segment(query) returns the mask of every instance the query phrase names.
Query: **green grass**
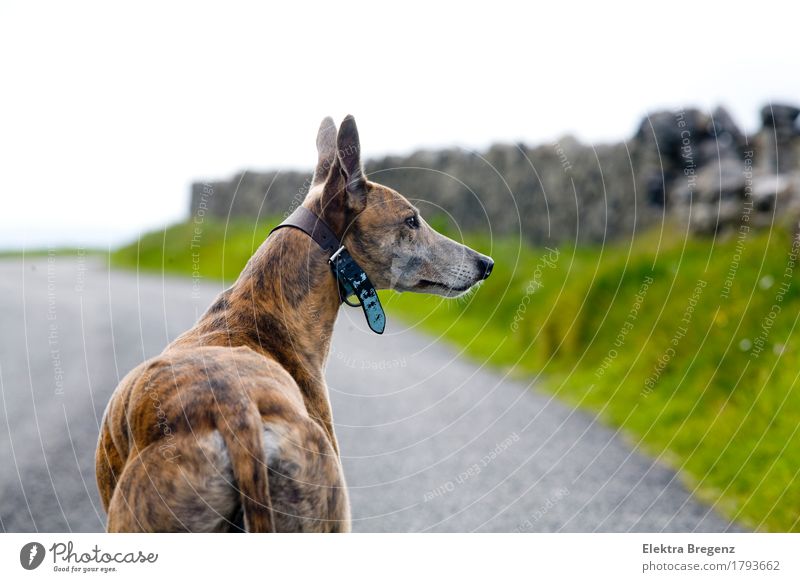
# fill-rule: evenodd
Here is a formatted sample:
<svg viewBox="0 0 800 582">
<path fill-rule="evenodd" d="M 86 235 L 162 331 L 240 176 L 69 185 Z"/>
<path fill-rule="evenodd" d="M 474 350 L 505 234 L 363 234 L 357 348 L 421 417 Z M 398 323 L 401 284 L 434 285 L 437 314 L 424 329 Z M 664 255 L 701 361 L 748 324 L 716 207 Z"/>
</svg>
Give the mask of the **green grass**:
<svg viewBox="0 0 800 582">
<path fill-rule="evenodd" d="M 266 237 L 272 227 L 280 221 L 268 221 L 255 225 L 251 222 L 230 222 L 225 224 L 211 220 L 205 220 L 198 224 L 191 222 L 175 224 L 164 229 L 143 235 L 139 240 L 112 253 L 111 260 L 113 265 L 144 270 L 191 276 L 232 282 L 236 279 L 249 258 Z"/>
<path fill-rule="evenodd" d="M 24 257 L 31 258 L 37 258 L 51 256 L 74 256 L 78 255 L 91 256 L 101 256 L 105 251 L 95 248 L 61 247 L 53 248 L 15 249 L 6 249 L 0 250 L 0 259 L 5 259 L 7 258 L 16 259 Z"/>
<path fill-rule="evenodd" d="M 793 238 L 785 231 L 749 233 L 737 248 L 737 239 L 688 239 L 663 232 L 639 234 L 636 239 L 598 248 L 561 246 L 552 265 L 541 262 L 551 252 L 510 241 L 471 237 L 466 243 L 495 257 L 494 274 L 475 293 L 458 301 L 408 294 L 382 294 L 388 313 L 414 323 L 463 349 L 468 356 L 523 377 L 539 376 L 541 387 L 570 402 L 594 412 L 660 460 L 679 470 L 690 488 L 727 515 L 751 527 L 773 531 L 800 531 L 800 392 L 797 379 L 800 347 L 795 332 L 800 306 L 800 292 L 794 271 L 785 276 Z M 203 227 L 198 262 L 192 263 L 192 225 L 184 224 L 144 236 L 139 243 L 116 251 L 111 260 L 118 265 L 189 275 L 197 264 L 202 277 L 233 279 L 269 230 L 269 225 L 235 224 L 226 226 L 208 222 Z M 759 355 L 753 351 L 760 336 L 764 343 Z M 707 282 L 699 295 L 694 292 L 700 280 Z M 774 304 L 781 308 L 774 318 L 768 318 Z M 641 299 L 643 281 L 651 282 Z M 691 306 L 690 322 L 681 322 Z M 739 265 L 733 259 L 741 250 Z"/>
</svg>

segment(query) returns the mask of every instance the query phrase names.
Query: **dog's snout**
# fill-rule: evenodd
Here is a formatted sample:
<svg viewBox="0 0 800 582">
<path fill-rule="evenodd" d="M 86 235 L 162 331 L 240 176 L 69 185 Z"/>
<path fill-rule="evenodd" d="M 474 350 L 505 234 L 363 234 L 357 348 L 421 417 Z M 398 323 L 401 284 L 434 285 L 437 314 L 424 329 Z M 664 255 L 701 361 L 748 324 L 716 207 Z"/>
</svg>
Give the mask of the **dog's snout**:
<svg viewBox="0 0 800 582">
<path fill-rule="evenodd" d="M 487 279 L 490 275 L 492 271 L 494 263 L 490 257 L 486 256 L 481 256 L 478 260 L 479 271 L 483 280 Z"/>
</svg>

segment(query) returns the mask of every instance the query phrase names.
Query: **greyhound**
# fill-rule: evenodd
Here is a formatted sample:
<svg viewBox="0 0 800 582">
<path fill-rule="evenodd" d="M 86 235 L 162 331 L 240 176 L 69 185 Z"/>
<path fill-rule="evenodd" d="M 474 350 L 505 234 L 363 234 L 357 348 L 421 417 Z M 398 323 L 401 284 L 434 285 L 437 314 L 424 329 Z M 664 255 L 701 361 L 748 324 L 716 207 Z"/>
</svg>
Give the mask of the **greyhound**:
<svg viewBox="0 0 800 582">
<path fill-rule="evenodd" d="M 371 328 L 382 333 L 382 313 L 375 289 L 432 293 L 448 297 L 459 296 L 490 275 L 493 260 L 432 230 L 409 201 L 393 189 L 367 180 L 362 168 L 357 127 L 352 116 L 345 117 L 338 130 L 330 117 L 323 119 L 317 138 L 318 161 L 307 197 L 283 227 L 273 231 L 248 262 L 233 286 L 221 293 L 193 327 L 169 344 L 160 355 L 139 365 L 122 379 L 104 413 L 96 455 L 96 476 L 109 532 L 235 531 L 262 532 L 338 532 L 350 530 L 350 509 L 328 393 L 323 372 L 339 307 L 351 292 L 360 299 Z"/>
</svg>

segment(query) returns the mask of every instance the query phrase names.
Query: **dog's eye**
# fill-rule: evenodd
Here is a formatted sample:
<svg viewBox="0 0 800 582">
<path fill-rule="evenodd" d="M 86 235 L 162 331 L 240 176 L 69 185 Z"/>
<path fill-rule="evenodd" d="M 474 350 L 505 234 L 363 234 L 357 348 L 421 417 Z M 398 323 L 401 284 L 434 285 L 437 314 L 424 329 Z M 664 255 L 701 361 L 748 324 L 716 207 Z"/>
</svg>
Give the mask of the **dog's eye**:
<svg viewBox="0 0 800 582">
<path fill-rule="evenodd" d="M 405 224 L 409 227 L 413 229 L 415 229 L 419 228 L 419 222 L 416 216 L 411 216 L 405 220 Z"/>
</svg>

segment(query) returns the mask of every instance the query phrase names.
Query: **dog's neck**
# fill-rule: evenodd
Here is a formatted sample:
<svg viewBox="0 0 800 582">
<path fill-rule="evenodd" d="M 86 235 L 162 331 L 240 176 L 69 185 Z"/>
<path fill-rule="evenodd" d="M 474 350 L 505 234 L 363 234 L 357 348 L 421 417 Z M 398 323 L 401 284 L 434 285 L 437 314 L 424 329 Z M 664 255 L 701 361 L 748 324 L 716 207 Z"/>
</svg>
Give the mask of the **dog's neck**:
<svg viewBox="0 0 800 582">
<path fill-rule="evenodd" d="M 203 345 L 246 346 L 280 363 L 292 376 L 300 387 L 310 416 L 318 420 L 329 434 L 337 451 L 324 372 L 334 326 L 340 305 L 339 292 L 325 252 L 307 235 L 297 229 L 285 228 L 273 233 L 254 254 L 233 286 L 222 293 L 192 329 L 174 342 L 173 346 Z"/>
<path fill-rule="evenodd" d="M 280 361 L 295 378 L 311 375 L 314 380 L 322 381 L 322 374 L 328 355 L 332 333 L 341 302 L 335 280 L 329 265 L 327 254 L 305 234 L 295 229 L 282 229 L 272 234 L 251 259 L 232 288 L 229 303 L 233 306 L 238 320 L 244 321 L 254 334 L 247 337 L 250 347 Z"/>
</svg>

